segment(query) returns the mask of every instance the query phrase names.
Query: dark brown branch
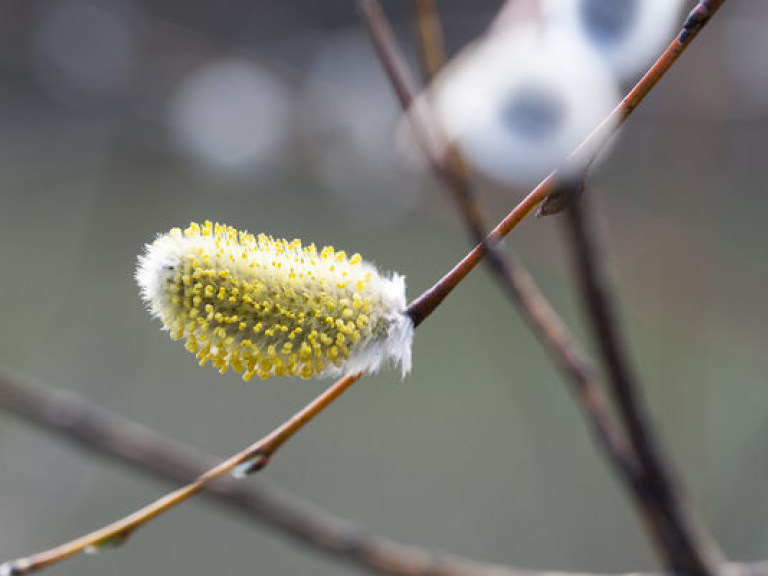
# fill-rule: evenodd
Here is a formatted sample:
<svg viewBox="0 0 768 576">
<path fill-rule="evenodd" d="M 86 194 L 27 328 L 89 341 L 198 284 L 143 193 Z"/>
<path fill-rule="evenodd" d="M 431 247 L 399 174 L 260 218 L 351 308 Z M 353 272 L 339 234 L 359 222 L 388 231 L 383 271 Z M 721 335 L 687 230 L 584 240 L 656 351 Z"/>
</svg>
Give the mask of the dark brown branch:
<svg viewBox="0 0 768 576">
<path fill-rule="evenodd" d="M 472 233 L 472 239 L 475 243 L 484 244 L 490 261 L 495 267 L 501 259 L 494 245 L 486 241 L 482 215 L 477 204 L 474 200 L 466 176 L 466 169 L 457 151 L 449 147 L 447 151 L 438 152 L 418 121 L 412 121 L 409 126 L 432 171 L 459 208 L 463 217 Z M 418 92 L 417 83 L 402 53 L 399 49 L 391 27 L 379 3 L 374 0 L 362 0 L 360 3 L 362 18 L 383 68 L 388 77 L 403 110 L 408 113 Z M 426 123 L 429 118 L 419 118 Z"/>
<path fill-rule="evenodd" d="M 521 576 L 529 572 L 513 568 L 488 565 L 399 543 L 364 531 L 350 522 L 334 516 L 265 487 L 253 488 L 229 478 L 222 478 L 207 485 L 201 495 L 232 512 L 268 526 L 315 549 L 376 572 L 395 575 L 440 574 L 447 576 L 457 574 L 481 575 L 493 572 L 503 576 Z M 200 455 L 185 445 L 168 439 L 142 426 L 112 414 L 71 392 L 63 392 L 28 383 L 23 379 L 0 369 L 0 408 L 72 442 L 86 451 L 121 462 L 148 475 L 176 485 L 190 482 L 217 463 L 217 459 Z"/>
<path fill-rule="evenodd" d="M 592 297 L 590 310 L 620 412 L 626 424 L 632 446 L 642 468 L 642 478 L 638 478 L 638 471 L 631 452 L 616 453 L 609 440 L 623 437 L 619 432 L 602 443 L 612 462 L 628 483 L 671 569 L 693 574 L 711 575 L 722 558 L 704 530 L 699 528 L 682 508 L 683 504 L 652 435 L 620 334 L 612 316 L 607 294 L 601 299 L 600 290 L 586 291 Z M 549 346 L 561 366 L 575 347 L 569 340 L 566 328 L 530 280 L 524 268 L 514 262 L 506 262 L 495 249 L 489 247 L 488 262 L 539 337 Z M 458 202 L 465 223 L 476 242 L 483 242 L 484 229 L 467 177 L 467 172 L 458 151 L 450 147 L 447 154 L 435 155 L 428 145 L 422 145 L 433 171 Z M 380 57 L 407 114 L 414 101 L 413 83 L 381 9 L 375 2 L 364 3 L 368 26 Z M 435 55 L 442 54 L 442 46 L 436 46 L 442 35 L 435 30 L 440 24 L 431 0 L 416 0 L 421 46 L 428 81 L 437 73 Z M 600 427 L 609 417 L 601 391 L 589 372 L 586 379 L 582 368 L 589 368 L 581 355 L 575 370 L 566 370 L 584 399 L 585 388 L 596 392 L 600 410 L 590 411 L 588 402 L 583 402 L 598 432 L 613 431 L 615 426 Z M 554 213 L 578 198 L 584 184 L 580 177 L 558 187 L 542 206 L 543 213 Z M 713 8 L 703 1 L 689 16 L 678 39 L 680 50 L 697 34 L 713 13 Z M 553 346 L 548 331 L 553 326 L 565 334 L 565 348 Z M 572 243 L 588 251 L 589 245 L 582 225 L 582 244 Z M 636 104 L 627 98 L 624 114 L 629 114 Z M 583 167 L 577 167 L 578 172 L 586 172 L 592 162 L 590 157 Z M 572 211 L 573 221 L 581 211 L 578 205 Z M 414 133 L 419 129 L 418 122 L 411 122 Z M 426 113 L 421 122 L 430 121 Z M 429 141 L 422 136 L 421 143 Z M 588 270 L 597 272 L 594 266 Z"/>
<path fill-rule="evenodd" d="M 724 0 L 702 1 L 686 23 L 685 29 L 640 82 L 625 99 L 577 149 L 570 157 L 577 159 L 586 155 L 591 159 L 606 140 L 625 119 L 672 65 L 716 9 L 722 4 Z M 408 310 L 416 326 L 437 307 L 450 292 L 482 259 L 495 244 L 515 227 L 539 205 L 555 187 L 556 175 L 551 174 L 508 214 L 495 229 L 440 281 L 409 305 Z M 206 472 L 192 483 L 166 496 L 114 525 L 132 529 L 141 517 L 143 522 L 205 488 L 205 484 L 217 478 L 255 454 L 263 454 L 260 446 L 262 441 L 273 443 L 278 446 L 307 420 L 300 413 L 271 435 Z M 112 530 L 112 525 L 61 547 L 37 555 L 39 561 L 34 562 L 27 558 L 0 567 L 0 573 L 11 574 L 40 568 L 80 550 L 89 543 L 99 544 L 106 540 L 100 536 L 105 531 Z M 344 377 L 304 409 L 301 413 L 315 414 L 353 382 L 358 376 Z M 122 537 L 129 533 L 120 528 L 118 532 L 110 532 L 109 539 L 115 536 Z"/>
<path fill-rule="evenodd" d="M 658 530 L 657 542 L 663 549 L 670 570 L 684 574 L 708 576 L 714 575 L 723 558 L 709 536 L 693 519 L 675 482 L 669 465 L 654 435 L 652 425 L 642 395 L 638 377 L 633 367 L 616 310 L 612 287 L 601 265 L 603 255 L 599 246 L 594 224 L 590 219 L 587 195 L 582 194 L 580 200 L 572 203 L 566 214 L 568 237 L 566 244 L 572 248 L 576 275 L 602 360 L 606 368 L 611 389 L 634 450 L 643 468 L 643 483 L 647 504 L 653 515 L 652 521 Z"/>
<path fill-rule="evenodd" d="M 375 573 L 400 576 L 599 576 L 582 573 L 536 571 L 500 565 L 487 564 L 464 558 L 400 543 L 366 531 L 346 520 L 335 516 L 262 485 L 256 489 L 231 479 L 221 479 L 207 486 L 201 496 L 232 513 L 275 530 L 318 551 Z M 174 484 L 187 483 L 212 466 L 217 460 L 200 454 L 185 445 L 168 439 L 140 425 L 110 413 L 73 393 L 57 391 L 38 385 L 33 386 L 24 379 L 0 369 L 0 408 L 54 434 L 57 439 L 66 439 L 90 453 L 122 463 L 151 477 Z M 768 576 L 768 563 L 748 565 L 727 565 L 722 576 Z"/>
<path fill-rule="evenodd" d="M 627 444 L 623 432 L 612 417 L 607 400 L 596 378 L 592 367 L 565 324 L 538 288 L 524 266 L 511 256 L 505 258 L 493 245 L 488 244 L 488 261 L 494 275 L 552 358 L 566 376 L 573 393 L 583 410 L 600 446 L 619 474 L 636 492 L 639 488 L 639 466 Z M 482 243 L 485 238 L 483 218 L 470 185 L 463 159 L 455 147 L 449 146 L 445 154 L 438 154 L 432 148 L 419 122 L 412 122 L 411 127 L 434 174 L 445 190 L 456 202 L 465 225 L 474 241 Z M 363 16 L 377 53 L 406 114 L 414 102 L 416 93 L 415 82 L 379 4 L 374 1 L 364 1 L 362 5 Z M 419 5 L 431 15 L 427 22 L 430 29 L 424 31 L 423 17 L 420 21 L 421 43 L 430 54 L 442 53 L 442 48 L 429 47 L 441 36 L 432 29 L 436 25 L 433 12 L 422 1 Z M 430 121 L 427 115 L 419 119 L 423 124 Z M 437 64 L 434 59 L 425 57 L 433 67 Z M 429 130 L 436 131 L 436 127 L 430 125 Z"/>
<path fill-rule="evenodd" d="M 445 52 L 443 40 L 443 33 L 438 12 L 434 0 L 414 0 L 416 14 L 418 38 L 419 38 L 422 69 L 422 75 L 427 83 L 431 82 L 443 66 L 445 58 Z"/>
<path fill-rule="evenodd" d="M 101 528 L 52 548 L 24 557 L 0 565 L 0 576 L 27 574 L 44 569 L 65 559 L 88 550 L 121 545 L 139 528 L 155 518 L 205 490 L 206 486 L 226 477 L 231 473 L 237 475 L 254 473 L 264 468 L 276 451 L 360 378 L 362 373 L 344 375 L 274 430 L 238 453 L 208 469 L 191 481 L 130 514 Z"/>
</svg>

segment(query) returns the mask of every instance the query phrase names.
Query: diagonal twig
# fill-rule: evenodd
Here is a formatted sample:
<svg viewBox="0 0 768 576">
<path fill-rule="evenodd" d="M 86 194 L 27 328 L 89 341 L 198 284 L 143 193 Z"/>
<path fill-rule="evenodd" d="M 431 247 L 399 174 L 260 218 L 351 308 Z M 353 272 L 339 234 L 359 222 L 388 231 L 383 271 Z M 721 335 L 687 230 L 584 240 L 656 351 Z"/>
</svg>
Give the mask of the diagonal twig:
<svg viewBox="0 0 768 576">
<path fill-rule="evenodd" d="M 427 318 L 487 254 L 490 247 L 494 246 L 530 214 L 551 194 L 561 189 L 563 180 L 570 180 L 573 176 L 573 167 L 588 167 L 607 143 L 688 47 L 700 31 L 726 0 L 701 0 L 687 18 L 682 30 L 648 71 L 619 104 L 587 137 L 568 157 L 565 164 L 567 169 L 554 171 L 541 182 L 471 251 L 442 278 L 409 305 L 409 313 L 416 327 Z M 362 4 L 365 9 L 377 4 L 371 0 L 363 0 Z"/>
<path fill-rule="evenodd" d="M 427 83 L 431 82 L 442 68 L 445 60 L 445 53 L 442 27 L 437 9 L 434 0 L 413 0 L 416 13 L 417 28 L 420 47 L 422 74 Z"/>
<path fill-rule="evenodd" d="M 30 557 L 7 563 L 1 567 L 0 574 L 22 574 L 51 564 L 94 545 L 101 545 L 122 540 L 129 535 L 135 526 L 147 521 L 202 490 L 207 482 L 214 480 L 253 458 L 267 458 L 270 454 L 264 449 L 274 445 L 278 447 L 357 379 L 359 375 L 342 378 L 309 405 L 273 433 L 204 474 L 192 483 L 162 498 L 153 504 L 102 530 L 58 548 Z M 711 16 L 725 0 L 702 1 L 686 22 L 683 32 L 667 49 L 653 67 L 625 99 L 573 153 L 569 158 L 575 165 L 587 165 L 594 156 L 672 65 Z M 558 173 L 552 173 L 542 182 L 501 221 L 494 230 L 449 272 L 408 306 L 407 313 L 416 327 L 432 313 L 450 293 L 488 253 L 489 247 L 494 246 L 538 206 L 555 189 L 558 182 Z"/>
<path fill-rule="evenodd" d="M 704 529 L 696 524 L 685 510 L 647 423 L 647 417 L 612 314 L 608 295 L 602 293 L 596 258 L 590 251 L 591 243 L 584 225 L 583 206 L 573 208 L 570 219 L 572 236 L 579 236 L 572 243 L 577 252 L 590 310 L 619 409 L 629 434 L 633 450 L 617 453 L 610 442 L 602 442 L 612 463 L 624 477 L 642 510 L 657 543 L 672 569 L 687 573 L 712 574 L 723 558 Z M 553 326 L 568 331 L 535 287 L 524 291 L 526 270 L 513 261 L 506 263 L 498 252 L 489 247 L 488 261 L 529 322 L 546 343 L 547 328 Z M 415 97 L 409 72 L 380 7 L 373 1 L 364 5 L 374 43 L 407 115 Z M 454 146 L 449 146 L 447 154 L 437 155 L 427 146 L 428 139 L 421 135 L 420 141 L 431 166 L 440 180 L 457 199 L 467 227 L 475 238 L 481 233 L 480 211 L 472 209 L 473 198 L 461 157 Z M 429 81 L 438 71 L 437 55 L 442 53 L 439 23 L 432 0 L 415 0 L 416 4 L 424 67 Z M 621 432 L 610 434 L 614 429 L 601 390 L 593 378 L 584 383 L 578 379 L 584 373 L 578 370 L 568 372 L 578 389 L 588 388 L 598 395 L 600 411 L 587 410 L 600 439 L 624 438 Z M 711 15 L 711 5 L 702 10 L 701 4 L 691 13 L 676 43 L 680 52 Z M 572 186 L 567 181 L 555 190 L 565 203 L 579 196 L 585 181 L 577 179 Z M 544 304 L 548 323 L 540 323 L 527 305 L 533 298 Z M 622 113 L 628 115 L 637 102 L 627 98 Z M 585 175 L 594 156 L 587 156 L 585 164 L 576 168 Z M 640 460 L 642 478 L 636 467 L 635 455 Z M 549 204 L 551 210 L 557 210 L 561 200 Z M 428 111 L 424 111 L 421 122 L 429 122 Z M 412 122 L 412 130 L 418 134 L 419 122 Z M 554 348 L 557 359 L 565 357 L 558 348 Z M 437 127 L 428 124 L 428 130 L 433 133 Z M 652 86 L 656 82 L 651 75 L 648 85 Z"/>
<path fill-rule="evenodd" d="M 678 573 L 706 576 L 716 574 L 724 558 L 711 536 L 694 518 L 676 483 L 653 434 L 636 376 L 631 366 L 615 312 L 608 283 L 600 269 L 596 241 L 591 234 L 592 228 L 587 222 L 588 212 L 577 200 L 568 211 L 567 221 L 583 294 L 590 312 L 589 316 L 610 379 L 611 389 L 633 448 L 643 468 L 646 497 L 653 515 L 650 520 L 658 525 L 657 542 L 662 548 L 669 569 Z M 604 121 L 596 132 L 604 130 L 609 134 L 611 117 L 619 126 L 629 116 L 709 21 L 726 0 L 700 0 L 687 17 L 681 31 L 657 61 L 609 118 Z M 571 157 L 569 165 L 577 167 L 582 176 L 586 174 L 599 149 L 592 147 L 588 139 Z M 584 186 L 583 180 L 575 185 L 577 189 Z"/>
<path fill-rule="evenodd" d="M 509 566 L 482 563 L 465 558 L 400 543 L 367 531 L 350 522 L 264 486 L 252 487 L 225 477 L 206 486 L 200 496 L 250 521 L 263 524 L 318 551 L 375 573 L 398 576 L 601 576 L 596 574 L 571 572 L 537 571 Z M 69 440 L 82 449 L 98 456 L 113 459 L 145 474 L 175 484 L 189 482 L 213 465 L 214 459 L 200 454 L 186 446 L 98 407 L 75 393 L 55 390 L 31 382 L 0 369 L 0 408 L 25 420 L 32 425 L 49 430 L 59 439 Z M 725 567 L 722 576 L 768 576 L 768 563 L 736 564 Z M 658 576 L 653 574 L 617 575 L 618 576 Z"/>
<path fill-rule="evenodd" d="M 628 347 L 621 329 L 611 283 L 601 264 L 603 256 L 599 244 L 598 234 L 591 219 L 588 194 L 581 194 L 579 201 L 573 202 L 566 212 L 567 244 L 571 247 L 577 279 L 597 343 L 599 352 L 608 374 L 610 387 L 628 433 L 632 446 L 642 465 L 647 496 L 659 518 L 657 524 L 662 531 L 659 536 L 665 547 L 669 569 L 685 574 L 715 574 L 722 559 L 722 555 L 705 529 L 696 522 L 687 507 L 685 499 L 676 485 L 671 469 L 655 437 L 641 392 L 638 376 L 632 366 Z"/>
<path fill-rule="evenodd" d="M 492 572 L 500 576 L 527 576 L 532 571 L 497 565 L 490 565 L 463 558 L 399 543 L 364 530 L 350 522 L 264 486 L 256 488 L 226 477 L 206 485 L 201 495 L 230 511 L 252 521 L 264 524 L 319 551 L 378 573 L 405 576 L 432 574 L 436 576 L 463 574 L 478 576 Z M 73 392 L 65 392 L 30 383 L 27 379 L 0 369 L 0 408 L 52 433 L 58 438 L 65 438 L 81 448 L 96 455 L 113 459 L 151 476 L 175 484 L 191 482 L 215 464 L 216 460 L 200 454 L 186 446 L 97 406 Z"/>
<path fill-rule="evenodd" d="M 523 265 L 509 254 L 506 258 L 495 247 L 488 245 L 488 261 L 495 276 L 550 355 L 565 374 L 575 396 L 585 413 L 598 442 L 617 471 L 631 485 L 637 486 L 639 482 L 639 467 L 622 431 L 612 417 L 607 400 L 595 376 L 595 371 L 563 321 L 541 292 Z M 456 147 L 448 145 L 444 154 L 437 154 L 421 129 L 424 123 L 429 123 L 428 132 L 433 133 L 438 130 L 425 110 L 420 122 L 411 122 L 410 126 L 435 176 L 455 202 L 472 239 L 476 242 L 483 242 L 485 226 L 478 203 L 470 185 L 464 160 Z M 416 97 L 415 80 L 395 40 L 385 15 L 377 1 L 362 2 L 363 17 L 378 55 L 407 117 Z M 443 49 L 441 43 L 442 34 L 432 0 L 416 0 L 420 41 L 427 78 L 432 78 L 442 66 Z"/>
<path fill-rule="evenodd" d="M 3 564 L 0 568 L 0 576 L 17 576 L 40 570 L 79 553 L 124 543 L 138 528 L 202 491 L 206 485 L 231 473 L 241 470 L 245 473 L 253 473 L 264 467 L 275 452 L 297 432 L 360 378 L 362 374 L 343 376 L 283 424 L 247 448 L 204 472 L 183 486 L 119 520 L 74 540 L 53 548 Z"/>
</svg>

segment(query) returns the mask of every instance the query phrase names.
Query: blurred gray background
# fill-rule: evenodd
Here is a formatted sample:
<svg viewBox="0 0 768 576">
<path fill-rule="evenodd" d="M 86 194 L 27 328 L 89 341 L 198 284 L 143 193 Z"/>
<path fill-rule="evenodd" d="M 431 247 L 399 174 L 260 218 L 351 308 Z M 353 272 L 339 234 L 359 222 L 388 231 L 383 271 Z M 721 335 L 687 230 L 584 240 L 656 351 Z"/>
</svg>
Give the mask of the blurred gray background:
<svg viewBox="0 0 768 576">
<path fill-rule="evenodd" d="M 215 455 L 228 456 L 278 424 L 321 390 L 325 382 L 282 380 L 244 383 L 235 375 L 202 368 L 145 313 L 132 276 L 138 252 L 158 232 L 208 218 L 246 229 L 360 252 L 382 268 L 406 274 L 410 298 L 428 287 L 466 252 L 469 244 L 453 210 L 430 176 L 397 160 L 391 135 L 398 116 L 394 98 L 366 40 L 352 0 L 319 2 L 135 0 L 4 0 L 0 4 L 0 363 L 42 382 L 79 393 L 116 412 Z M 691 496 L 729 555 L 740 560 L 768 558 L 768 329 L 768 242 L 766 238 L 768 125 L 768 4 L 753 0 L 731 0 L 627 124 L 593 181 L 622 301 L 622 312 L 657 426 Z M 554 366 L 484 270 L 478 268 L 416 333 L 413 372 L 403 383 L 392 369 L 363 380 L 281 451 L 266 471 L 248 482 L 269 482 L 391 537 L 485 560 L 539 568 L 608 571 L 652 569 L 657 563 L 622 487 L 595 452 L 581 416 Z M 0 561 L 66 541 L 139 507 L 168 489 L 122 466 L 104 462 L 0 412 Z M 92 557 L 79 556 L 52 569 L 50 574 L 356 574 L 360 572 L 195 500 L 141 529 L 124 548 Z M 558 218 L 526 221 L 505 243 L 523 257 L 547 296 L 589 348 Z M 450 53 L 484 31 L 499 3 L 440 1 Z M 520 197 L 485 182 L 477 189 L 492 221 L 502 218 Z M 396 0 L 385 5 L 411 55 L 414 47 L 410 1 Z"/>
</svg>

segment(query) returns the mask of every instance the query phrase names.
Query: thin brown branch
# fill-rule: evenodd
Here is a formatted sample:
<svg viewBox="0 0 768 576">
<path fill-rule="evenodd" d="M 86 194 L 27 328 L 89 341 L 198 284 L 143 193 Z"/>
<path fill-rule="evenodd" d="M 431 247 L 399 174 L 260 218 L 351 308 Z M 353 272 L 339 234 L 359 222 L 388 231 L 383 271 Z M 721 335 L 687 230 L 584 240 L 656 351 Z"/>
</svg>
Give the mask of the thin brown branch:
<svg viewBox="0 0 768 576">
<path fill-rule="evenodd" d="M 723 557 L 710 535 L 695 519 L 677 485 L 670 468 L 653 433 L 636 374 L 631 363 L 615 311 L 610 285 L 600 268 L 597 241 L 592 235 L 593 227 L 587 222 L 588 214 L 582 200 L 572 205 L 567 218 L 581 289 L 589 311 L 589 316 L 610 381 L 612 391 L 634 450 L 643 468 L 646 497 L 653 515 L 649 520 L 657 526 L 656 541 L 663 550 L 669 569 L 677 573 L 709 576 L 716 574 Z M 721 6 L 725 0 L 701 0 L 688 16 L 680 33 L 636 87 L 597 131 L 611 132 L 611 116 L 618 127 L 628 117 L 677 59 Z M 587 142 L 572 156 L 570 166 L 580 167 L 585 173 L 600 148 Z"/>
<path fill-rule="evenodd" d="M 669 523 L 664 521 L 664 508 L 654 497 L 654 486 L 649 484 L 633 449 L 627 446 L 624 433 L 614 420 L 603 392 L 590 365 L 562 321 L 537 288 L 524 268 L 512 259 L 505 261 L 497 251 L 489 249 L 488 260 L 494 272 L 526 320 L 568 377 L 568 381 L 609 461 L 626 484 L 647 526 L 652 539 L 664 557 L 669 557 L 678 546 L 668 546 Z M 412 130 L 419 138 L 423 151 L 439 180 L 456 200 L 466 225 L 475 239 L 482 233 L 479 209 L 468 210 L 475 201 L 463 165 L 456 169 L 461 157 L 454 147 L 450 154 L 438 155 L 428 146 L 429 140 L 418 130 L 430 120 L 428 111 L 424 110 L 419 122 L 412 122 Z M 375 46 L 406 113 L 414 101 L 411 76 L 382 11 L 373 1 L 364 11 Z M 581 180 L 576 180 L 576 187 L 561 181 L 554 194 L 563 194 L 565 198 L 577 197 Z M 421 26 L 421 46 L 428 46 L 436 40 L 429 30 L 425 32 Z M 437 126 L 428 124 L 428 130 L 435 133 Z"/>
<path fill-rule="evenodd" d="M 599 576 L 583 573 L 536 571 L 508 566 L 487 564 L 465 558 L 400 543 L 367 531 L 344 519 L 335 516 L 269 488 L 248 486 L 228 478 L 222 478 L 206 485 L 201 496 L 231 512 L 251 521 L 265 525 L 316 550 L 363 569 L 382 574 L 399 576 Z M 90 453 L 115 460 L 152 477 L 175 484 L 189 482 L 213 465 L 214 459 L 200 454 L 186 446 L 98 407 L 74 393 L 60 391 L 29 383 L 24 379 L 0 369 L 0 408 L 24 419 L 32 425 L 51 431 L 57 439 L 66 439 Z M 722 576 L 768 576 L 768 564 L 737 565 L 726 566 Z"/>
<path fill-rule="evenodd" d="M 582 402 L 612 462 L 624 477 L 643 511 L 652 535 L 672 570 L 694 574 L 712 574 L 722 556 L 704 529 L 696 524 L 684 509 L 681 496 L 676 490 L 666 464 L 653 436 L 634 374 L 613 313 L 607 284 L 601 281 L 596 258 L 591 250 L 595 246 L 584 223 L 583 207 L 575 206 L 569 221 L 580 272 L 586 298 L 620 412 L 626 424 L 633 450 L 628 452 L 623 444 L 616 450 L 611 440 L 624 437 L 613 424 L 601 391 L 589 372 L 584 380 L 586 363 L 580 353 L 577 358 L 580 362 L 568 374 L 581 392 L 576 398 L 589 398 L 582 392 L 591 391 L 592 398 L 598 401 L 598 411 L 590 410 L 588 402 Z M 576 348 L 569 340 L 567 329 L 535 287 L 523 291 L 525 270 L 513 262 L 507 264 L 495 250 L 490 249 L 488 260 L 536 332 L 550 347 L 561 366 L 573 368 L 566 355 Z M 406 112 L 413 102 L 414 94 L 408 94 L 408 74 L 381 9 L 366 10 L 374 41 Z M 427 146 L 422 146 L 436 174 L 450 173 L 453 178 L 439 178 L 448 188 L 460 186 L 464 201 L 459 203 L 465 222 L 475 238 L 480 234 L 479 210 L 469 211 L 466 206 L 474 200 L 464 170 L 456 170 L 458 152 L 436 157 Z M 440 37 L 433 30 L 439 24 L 433 5 L 426 0 L 417 4 L 420 36 L 424 62 L 430 62 L 429 55 L 438 52 L 434 45 Z M 673 48 L 678 56 L 712 14 L 712 6 L 701 3 L 691 14 Z M 571 186 L 567 181 L 546 198 L 547 213 L 556 211 L 572 197 L 577 198 L 583 187 L 583 179 L 577 178 Z M 619 111 L 617 125 L 629 116 L 641 99 L 628 97 Z M 547 338 L 551 326 L 565 336 L 564 348 L 552 347 L 552 340 Z M 577 170 L 585 174 L 598 149 L 594 150 Z M 645 79 L 648 89 L 652 88 L 661 76 L 648 74 Z M 636 454 L 643 469 L 642 480 L 638 476 L 635 459 Z M 541 323 L 537 311 L 542 311 L 547 322 Z M 412 131 L 419 131 L 418 122 L 412 122 Z M 429 78 L 436 73 L 433 60 Z M 538 301 L 539 307 L 530 306 L 531 301 Z"/>
<path fill-rule="evenodd" d="M 246 473 L 252 473 L 264 467 L 275 452 L 289 439 L 329 405 L 360 378 L 361 374 L 344 376 L 336 382 L 282 425 L 244 450 L 206 471 L 189 483 L 125 517 L 111 524 L 64 544 L 36 554 L 9 562 L 0 567 L 9 574 L 18 575 L 30 573 L 47 567 L 83 551 L 121 544 L 140 527 L 203 490 L 207 484 L 226 475 L 241 469 Z"/>
<path fill-rule="evenodd" d="M 445 58 L 442 27 L 437 9 L 434 0 L 414 0 L 416 16 L 418 36 L 420 43 L 420 51 L 423 76 L 428 83 L 432 81 L 443 66 Z"/>
<path fill-rule="evenodd" d="M 709 535 L 693 518 L 687 507 L 684 496 L 676 485 L 669 465 L 653 432 L 653 428 L 641 392 L 639 379 L 634 369 L 616 310 L 613 288 L 601 265 L 603 256 L 594 224 L 591 220 L 588 195 L 582 194 L 580 200 L 573 203 L 566 213 L 568 237 L 566 244 L 572 248 L 576 274 L 601 357 L 609 378 L 610 388 L 628 432 L 632 446 L 642 465 L 645 486 L 649 505 L 654 512 L 658 544 L 663 547 L 669 569 L 682 574 L 713 575 L 722 560 L 722 556 Z"/>
<path fill-rule="evenodd" d="M 278 447 L 357 379 L 360 375 L 341 379 L 282 427 L 253 445 L 205 473 L 192 483 L 162 498 L 145 508 L 106 528 L 57 548 L 3 565 L 3 570 L 10 574 L 24 574 L 51 564 L 87 548 L 124 540 L 138 526 L 202 490 L 207 483 L 254 459 L 266 462 L 270 455 L 269 446 Z M 614 132 L 671 66 L 724 0 L 702 1 L 686 22 L 684 30 L 624 101 L 579 147 L 569 158 L 577 165 L 587 165 Z M 553 173 L 540 184 L 477 246 L 445 276 L 410 305 L 407 312 L 417 327 L 486 255 L 490 246 L 494 246 L 541 203 L 555 189 L 557 173 Z M 372 3 L 363 1 L 364 8 Z"/>
<path fill-rule="evenodd" d="M 437 152 L 432 142 L 418 122 L 410 122 L 413 134 L 425 156 L 430 168 L 459 207 L 460 211 L 473 232 L 473 242 L 482 243 L 485 235 L 482 223 L 483 218 L 478 206 L 473 200 L 466 176 L 466 168 L 460 156 L 455 149 L 449 147 L 446 151 Z M 379 3 L 374 0 L 362 0 L 360 3 L 362 18 L 383 68 L 387 75 L 403 110 L 408 111 L 414 102 L 414 95 L 418 93 L 417 84 L 411 70 L 397 44 L 391 27 Z M 422 43 L 427 44 L 437 41 L 434 35 L 423 39 Z M 493 260 L 498 260 L 492 247 L 487 245 Z M 431 66 L 436 66 L 438 62 L 432 62 Z M 428 123 L 428 117 L 423 120 Z"/>
<path fill-rule="evenodd" d="M 555 170 L 538 185 L 486 236 L 484 242 L 480 243 L 442 278 L 409 305 L 409 313 L 417 326 L 424 321 L 447 296 L 474 268 L 486 256 L 489 246 L 494 246 L 524 219 L 535 210 L 538 205 L 559 188 L 563 179 L 568 180 L 573 176 L 573 166 L 588 167 L 600 151 L 683 53 L 702 28 L 726 0 L 702 0 L 691 13 L 678 37 L 667 47 L 660 57 L 622 101 L 578 147 L 567 159 L 565 171 Z M 363 0 L 362 5 L 365 10 L 373 9 L 375 3 L 371 0 Z M 378 33 L 374 28 L 371 33 Z"/>
<path fill-rule="evenodd" d="M 400 543 L 367 531 L 344 519 L 335 516 L 265 486 L 252 487 L 225 477 L 206 485 L 201 496 L 229 511 L 253 522 L 265 525 L 320 552 L 363 569 L 382 574 L 400 576 L 600 576 L 586 573 L 538 571 L 515 567 L 482 563 L 469 559 Z M 164 437 L 155 432 L 100 408 L 78 395 L 31 384 L 25 379 L 0 370 L 0 408 L 25 420 L 32 425 L 49 430 L 58 439 L 67 439 L 80 448 L 101 457 L 112 459 L 150 476 L 174 484 L 190 482 L 214 464 L 215 459 L 201 455 L 187 446 Z M 722 576 L 768 576 L 768 563 L 745 565 L 734 564 L 723 567 Z M 655 575 L 627 574 L 625 576 L 651 576 Z"/>
<path fill-rule="evenodd" d="M 607 401 L 589 361 L 564 322 L 541 292 L 523 265 L 510 255 L 505 258 L 496 248 L 489 248 L 488 260 L 496 277 L 535 334 L 568 379 L 572 392 L 583 410 L 600 446 L 618 473 L 630 486 L 634 495 L 639 489 L 639 466 L 627 443 L 623 432 L 614 420 Z M 436 133 L 439 129 L 426 110 L 419 123 L 407 114 L 416 98 L 412 88 L 411 75 L 381 7 L 374 2 L 363 10 L 377 52 L 392 84 L 396 88 L 404 113 L 412 121 L 410 127 L 421 145 L 423 154 L 427 157 L 435 175 L 449 196 L 455 199 L 464 223 L 474 241 L 482 242 L 486 229 L 477 200 L 469 181 L 464 159 L 456 147 L 450 144 L 445 154 L 439 155 L 428 145 L 429 140 L 421 130 L 425 122 L 429 133 Z M 423 54 L 422 59 L 431 64 L 427 79 L 431 79 L 443 64 L 431 55 L 443 53 L 440 24 L 434 5 L 430 0 L 416 0 L 418 31 Z M 520 5 L 525 10 L 532 10 L 538 7 L 538 2 Z"/>
</svg>

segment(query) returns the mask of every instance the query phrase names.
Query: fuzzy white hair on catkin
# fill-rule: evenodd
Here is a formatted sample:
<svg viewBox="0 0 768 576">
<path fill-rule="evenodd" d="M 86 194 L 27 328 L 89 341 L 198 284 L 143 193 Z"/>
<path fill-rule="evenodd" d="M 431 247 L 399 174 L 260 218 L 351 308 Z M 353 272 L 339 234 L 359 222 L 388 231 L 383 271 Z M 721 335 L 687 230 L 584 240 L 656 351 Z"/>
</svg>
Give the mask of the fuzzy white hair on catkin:
<svg viewBox="0 0 768 576">
<path fill-rule="evenodd" d="M 202 364 L 210 361 L 223 372 L 229 367 L 244 373 L 243 378 L 299 375 L 305 378 L 377 371 L 387 360 L 400 365 L 404 377 L 410 370 L 413 324 L 406 312 L 405 277 L 395 273 L 384 275 L 358 255 L 350 257 L 329 247 L 317 251 L 313 244 L 304 248 L 299 241 L 288 242 L 262 235 L 256 237 L 223 225 L 207 223 L 201 228 L 193 223 L 185 232 L 177 229 L 157 237 L 140 257 L 135 276 L 143 299 L 152 315 L 160 319 L 173 338 L 187 338 L 187 350 L 196 353 Z"/>
<path fill-rule="evenodd" d="M 366 347 L 361 348 L 355 356 L 347 361 L 345 372 L 352 374 L 362 372 L 376 373 L 387 358 L 400 367 L 403 379 L 410 372 L 412 364 L 411 352 L 414 328 L 413 322 L 405 313 L 393 314 L 385 338 L 371 341 Z M 405 279 L 402 275 L 394 274 L 387 279 L 384 287 L 388 300 L 394 305 L 393 309 L 405 310 Z"/>
</svg>

